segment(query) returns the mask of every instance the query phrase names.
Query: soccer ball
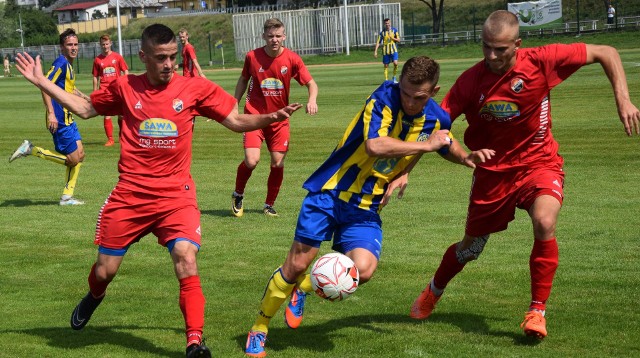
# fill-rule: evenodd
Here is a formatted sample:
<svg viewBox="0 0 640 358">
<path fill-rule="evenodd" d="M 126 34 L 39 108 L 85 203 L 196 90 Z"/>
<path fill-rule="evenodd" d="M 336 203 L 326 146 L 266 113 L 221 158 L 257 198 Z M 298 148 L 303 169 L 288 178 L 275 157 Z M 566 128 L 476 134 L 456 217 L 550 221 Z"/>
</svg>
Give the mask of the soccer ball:
<svg viewBox="0 0 640 358">
<path fill-rule="evenodd" d="M 313 289 L 320 297 L 333 301 L 337 301 L 345 299 L 355 292 L 358 286 L 359 280 L 359 272 L 353 261 L 345 255 L 335 252 L 321 256 L 313 265 L 311 269 L 310 276 Z"/>
</svg>

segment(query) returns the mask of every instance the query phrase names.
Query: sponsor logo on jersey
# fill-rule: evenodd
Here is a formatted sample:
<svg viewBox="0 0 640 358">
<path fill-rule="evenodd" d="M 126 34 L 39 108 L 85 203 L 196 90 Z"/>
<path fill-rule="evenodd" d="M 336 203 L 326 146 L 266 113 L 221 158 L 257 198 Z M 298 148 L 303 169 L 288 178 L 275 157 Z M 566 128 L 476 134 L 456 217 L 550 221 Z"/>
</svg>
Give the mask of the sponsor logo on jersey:
<svg viewBox="0 0 640 358">
<path fill-rule="evenodd" d="M 488 121 L 492 121 L 503 122 L 512 121 L 521 114 L 517 105 L 517 104 L 511 102 L 503 101 L 489 101 L 482 107 L 479 113 L 480 117 Z"/>
<path fill-rule="evenodd" d="M 142 136 L 156 138 L 177 137 L 178 135 L 177 125 L 172 121 L 166 119 L 158 118 L 150 118 L 141 122 L 139 128 L 139 135 Z"/>
<path fill-rule="evenodd" d="M 112 76 L 116 74 L 116 69 L 113 67 L 105 67 L 103 70 L 103 75 L 106 76 Z"/>
<path fill-rule="evenodd" d="M 511 80 L 511 88 L 515 93 L 519 93 L 523 88 L 524 87 L 524 83 L 522 79 L 520 78 L 515 78 Z"/>
<path fill-rule="evenodd" d="M 288 67 L 286 66 L 282 66 L 280 70 L 280 73 L 284 75 L 285 73 L 286 75 L 288 71 Z"/>
<path fill-rule="evenodd" d="M 430 134 L 422 132 L 423 133 L 420 133 L 417 139 L 417 142 L 423 142 L 428 140 Z"/>
<path fill-rule="evenodd" d="M 174 99 L 173 102 L 172 106 L 175 111 L 178 112 L 182 111 L 183 107 L 183 101 L 179 99 Z"/>
<path fill-rule="evenodd" d="M 260 86 L 265 97 L 269 97 L 273 96 L 275 97 L 282 96 L 283 90 L 284 90 L 284 86 L 283 82 L 276 78 L 267 78 L 261 82 Z"/>
</svg>

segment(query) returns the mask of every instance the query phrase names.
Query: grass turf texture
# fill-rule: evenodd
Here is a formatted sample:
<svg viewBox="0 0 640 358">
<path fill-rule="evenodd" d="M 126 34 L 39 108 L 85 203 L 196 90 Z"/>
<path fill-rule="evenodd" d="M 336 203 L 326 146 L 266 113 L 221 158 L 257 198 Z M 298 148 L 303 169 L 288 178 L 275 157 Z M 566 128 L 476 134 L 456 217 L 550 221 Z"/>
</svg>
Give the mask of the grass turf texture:
<svg viewBox="0 0 640 358">
<path fill-rule="evenodd" d="M 385 235 L 382 258 L 375 278 L 344 302 L 330 303 L 313 296 L 309 301 L 302 326 L 296 331 L 285 328 L 282 308 L 272 322 L 266 349 L 271 357 L 310 357 L 547 356 L 636 356 L 640 354 L 640 315 L 635 308 L 640 300 L 638 185 L 640 177 L 639 139 L 626 137 L 618 120 L 612 92 L 599 64 L 583 68 L 552 92 L 554 132 L 566 161 L 566 199 L 557 229 L 561 259 L 547 313 L 549 335 L 542 343 L 526 339 L 518 326 L 529 301 L 528 259 L 532 242 L 531 226 L 527 214 L 520 211 L 508 231 L 493 235 L 480 260 L 472 263 L 451 283 L 433 315 L 424 323 L 408 318 L 409 307 L 436 268 L 446 247 L 462 237 L 471 171 L 427 154 L 413 173 L 404 200 L 394 200 L 383 212 Z M 101 116 L 88 121 L 78 120 L 87 155 L 75 194 L 88 204 L 78 207 L 58 207 L 65 168 L 31 157 L 3 164 L 0 192 L 0 260 L 4 269 L 0 279 L 0 357 L 179 357 L 184 355 L 183 321 L 178 306 L 178 287 L 168 253 L 150 235 L 131 248 L 104 301 L 84 331 L 71 331 L 68 321 L 72 310 L 87 291 L 86 277 L 97 252 L 92 240 L 98 210 L 117 180 L 118 145 L 105 149 Z M 377 63 L 309 68 L 320 88 L 318 116 L 296 113 L 292 120 L 292 142 L 281 192 L 276 205 L 280 218 L 266 218 L 262 213 L 269 164 L 266 151 L 246 190 L 244 218 L 232 218 L 229 208 L 236 168 L 243 156 L 240 135 L 198 117 L 195 130 L 192 172 L 198 186 L 204 244 L 197 259 L 207 301 L 205 335 L 215 357 L 242 357 L 247 332 L 253 322 L 267 278 L 283 260 L 290 245 L 299 207 L 305 193 L 300 184 L 327 158 L 349 121 L 382 78 L 382 64 Z M 25 138 L 37 145 L 52 149 L 51 137 L 45 129 L 40 94 L 21 78 L 1 78 L 0 85 L 4 105 L 0 117 L 0 151 L 7 159 Z M 633 100 L 640 104 L 640 49 L 621 52 Z M 459 74 L 477 60 L 440 60 L 442 69 L 440 100 Z M 208 71 L 206 75 L 232 93 L 240 70 Z M 305 102 L 306 88 L 293 85 L 292 100 Z M 79 76 L 78 87 L 88 93 L 91 79 L 85 74 Z M 458 119 L 453 132 L 460 139 L 467 123 Z M 320 253 L 330 251 L 326 243 Z"/>
</svg>

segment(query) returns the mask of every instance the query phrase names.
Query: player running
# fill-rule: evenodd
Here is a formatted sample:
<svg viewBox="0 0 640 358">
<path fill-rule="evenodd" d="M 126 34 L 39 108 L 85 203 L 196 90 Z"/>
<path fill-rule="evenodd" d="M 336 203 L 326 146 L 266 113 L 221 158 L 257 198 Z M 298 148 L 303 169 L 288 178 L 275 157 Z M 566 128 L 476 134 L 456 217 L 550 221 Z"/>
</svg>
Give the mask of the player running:
<svg viewBox="0 0 640 358">
<path fill-rule="evenodd" d="M 174 33 L 165 25 L 153 24 L 143 30 L 139 58 L 147 71 L 141 75 L 130 75 L 117 79 L 109 86 L 92 93 L 90 102 L 83 100 L 64 91 L 47 80 L 41 73 L 39 56 L 35 61 L 27 54 L 18 54 L 17 67 L 24 77 L 82 118 L 90 118 L 99 114 L 122 115 L 120 159 L 118 165 L 119 181 L 101 209 L 96 227 L 95 243 L 98 247 L 98 257 L 88 276 L 89 291 L 76 307 L 71 315 L 70 326 L 77 331 L 87 324 L 95 310 L 104 299 L 107 288 L 117 273 L 130 246 L 151 232 L 155 235 L 159 243 L 168 249 L 179 284 L 179 305 L 185 321 L 186 357 L 210 357 L 211 353 L 202 340 L 205 304 L 196 258 L 201 245 L 200 213 L 196 198 L 196 187 L 190 173 L 192 137 L 196 116 L 212 118 L 231 130 L 238 132 L 256 129 L 287 118 L 302 105 L 292 104 L 272 113 L 260 115 L 239 114 L 236 100 L 216 84 L 204 78 L 189 78 L 173 74 L 178 48 Z"/>
<path fill-rule="evenodd" d="M 555 231 L 558 217 L 564 198 L 563 187 L 564 182 L 563 159 L 558 153 L 558 145 L 551 132 L 552 125 L 550 91 L 583 66 L 599 62 L 612 85 L 619 115 L 627 135 L 640 132 L 640 113 L 630 100 L 625 74 L 619 55 L 613 47 L 580 43 L 567 45 L 555 44 L 534 48 L 521 48 L 518 17 L 508 11 L 498 10 L 489 16 L 483 26 L 482 35 L 484 59 L 461 75 L 442 102 L 442 106 L 454 119 L 464 114 L 469 125 L 465 133 L 465 143 L 471 150 L 487 146 L 496 150 L 494 159 L 478 165 L 474 172 L 464 238 L 447 249 L 434 276 L 412 306 L 410 316 L 416 319 L 425 319 L 429 317 L 447 285 L 469 262 L 478 258 L 491 234 L 505 230 L 514 217 L 516 208 L 526 210 L 532 221 L 534 240 L 529 262 L 531 283 L 531 300 L 522 325 L 525 334 L 542 339 L 547 335 L 545 313 L 558 263 L 558 248 Z"/>
<path fill-rule="evenodd" d="M 273 18 L 265 21 L 262 38 L 266 42 L 264 46 L 248 52 L 245 59 L 243 70 L 238 80 L 235 91 L 235 98 L 240 102 L 250 82 L 243 113 L 267 113 L 286 105 L 289 101 L 290 83 L 292 79 L 308 88 L 308 101 L 305 112 L 314 116 L 317 112 L 316 100 L 318 92 L 318 87 L 300 57 L 282 44 L 286 39 L 285 26 L 280 20 Z M 283 180 L 284 162 L 289 146 L 290 132 L 289 121 L 282 121 L 259 130 L 243 133 L 244 159 L 237 168 L 235 190 L 232 194 L 232 214 L 237 217 L 242 216 L 244 211 L 244 193 L 247 183 L 260 160 L 260 148 L 265 141 L 271 157 L 270 170 L 267 182 L 267 193 L 262 212 L 268 216 L 278 216 L 274 206 Z"/>
<path fill-rule="evenodd" d="M 121 76 L 128 74 L 128 67 L 124 59 L 119 53 L 112 51 L 112 43 L 109 35 L 105 34 L 100 37 L 100 45 L 103 52 L 94 59 L 92 74 L 93 74 L 93 90 L 95 91 L 101 88 L 105 88 L 113 81 Z M 115 142 L 113 136 L 113 125 L 111 116 L 105 116 L 103 123 L 107 140 L 104 146 L 113 146 Z"/>
<path fill-rule="evenodd" d="M 55 151 L 51 151 L 34 145 L 27 139 L 23 142 L 10 158 L 9 162 L 31 155 L 62 165 L 66 166 L 65 185 L 59 202 L 60 206 L 71 205 L 83 205 L 83 201 L 77 199 L 73 196 L 81 166 L 85 156 L 82 139 L 72 112 L 59 102 L 43 92 L 42 96 L 46 112 L 46 127 L 52 135 Z M 73 29 L 67 29 L 59 35 L 60 55 L 53 63 L 47 75 L 48 80 L 61 89 L 75 95 L 80 99 L 88 102 L 89 98 L 75 87 L 75 76 L 72 65 L 78 54 L 78 37 Z"/>
</svg>

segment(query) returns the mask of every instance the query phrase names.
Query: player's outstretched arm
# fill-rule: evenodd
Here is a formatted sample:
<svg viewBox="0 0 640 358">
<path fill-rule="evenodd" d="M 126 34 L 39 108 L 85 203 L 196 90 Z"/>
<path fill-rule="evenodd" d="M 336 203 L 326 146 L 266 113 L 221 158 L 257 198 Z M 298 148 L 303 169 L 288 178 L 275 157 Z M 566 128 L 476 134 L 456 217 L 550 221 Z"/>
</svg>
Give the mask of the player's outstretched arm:
<svg viewBox="0 0 640 358">
<path fill-rule="evenodd" d="M 601 64 L 612 86 L 616 103 L 618 114 L 627 135 L 630 136 L 634 133 L 640 134 L 640 112 L 636 106 L 631 102 L 625 72 L 619 54 L 615 48 L 605 45 L 596 45 L 586 44 L 587 59 L 585 64 L 590 64 L 597 62 Z"/>
<path fill-rule="evenodd" d="M 491 149 L 482 149 L 468 153 L 456 139 L 453 139 L 451 144 L 449 148 L 449 153 L 443 156 L 443 158 L 454 163 L 464 165 L 470 168 L 475 168 L 477 163 L 483 163 L 491 159 L 495 155 L 495 151 Z"/>
<path fill-rule="evenodd" d="M 96 116 L 97 113 L 91 103 L 76 95 L 65 91 L 50 81 L 43 74 L 40 60 L 40 56 L 36 56 L 35 60 L 27 53 L 22 54 L 18 53 L 16 57 L 16 67 L 25 78 L 49 96 L 55 99 L 63 106 L 75 114 L 82 118 L 90 118 Z"/>
<path fill-rule="evenodd" d="M 266 127 L 270 124 L 275 122 L 282 121 L 289 118 L 291 114 L 303 107 L 300 103 L 293 103 L 277 111 L 266 114 L 238 114 L 238 105 L 236 104 L 233 110 L 224 120 L 220 122 L 222 125 L 235 132 L 245 132 Z"/>
<path fill-rule="evenodd" d="M 426 141 L 418 142 L 407 142 L 390 137 L 384 136 L 365 140 L 365 147 L 366 151 L 369 156 L 383 158 L 396 158 L 404 156 L 413 155 L 436 151 L 451 144 L 451 140 L 448 134 L 449 130 L 439 130 L 436 132 L 432 133 Z"/>
</svg>

